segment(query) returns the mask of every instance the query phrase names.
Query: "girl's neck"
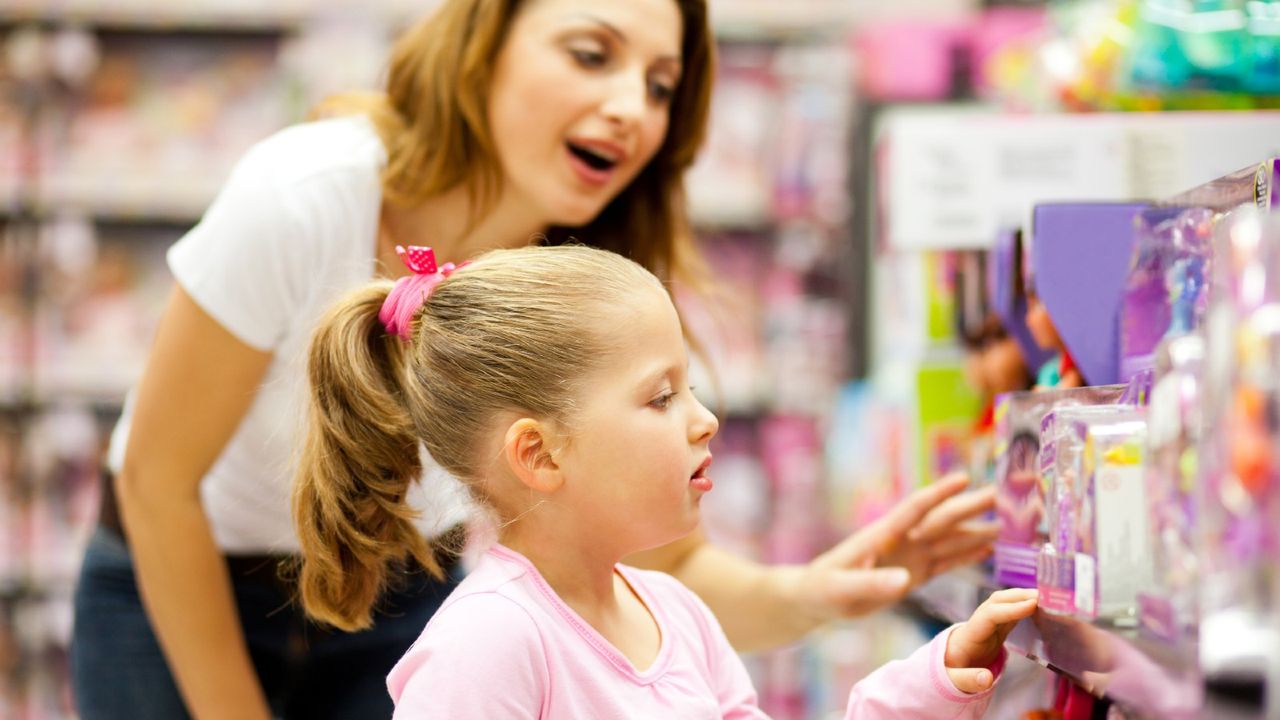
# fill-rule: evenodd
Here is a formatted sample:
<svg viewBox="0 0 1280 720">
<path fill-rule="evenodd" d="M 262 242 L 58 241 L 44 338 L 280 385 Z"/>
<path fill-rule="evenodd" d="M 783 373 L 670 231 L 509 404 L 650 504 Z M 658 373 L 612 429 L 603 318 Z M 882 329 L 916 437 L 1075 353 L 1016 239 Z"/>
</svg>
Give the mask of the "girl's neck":
<svg viewBox="0 0 1280 720">
<path fill-rule="evenodd" d="M 547 226 L 547 222 L 509 193 L 503 193 L 490 209 L 478 218 L 473 217 L 473 203 L 465 186 L 458 186 L 438 196 L 433 197 L 414 207 L 398 207 L 384 202 L 381 209 L 378 238 L 379 275 L 393 277 L 402 276 L 408 272 L 397 259 L 394 246 L 420 245 L 434 248 L 437 261 L 460 263 L 490 249 L 523 247 L 534 243 Z"/>
<path fill-rule="evenodd" d="M 564 603 L 572 609 L 629 660 L 636 669 L 642 672 L 651 667 L 658 656 L 662 641 L 661 629 L 652 611 L 623 577 L 614 569 L 620 558 L 601 555 L 595 548 L 579 543 L 557 543 L 549 539 L 550 532 L 522 538 L 518 532 L 504 532 L 500 539 L 503 544 L 526 557 Z"/>
<path fill-rule="evenodd" d="M 585 617 L 618 606 L 618 595 L 615 580 L 615 567 L 620 558 L 608 555 L 601 555 L 590 548 L 552 541 L 545 536 L 535 539 L 518 532 L 504 533 L 500 539 L 502 544 L 526 557 L 537 569 L 546 581 L 564 601 Z"/>
</svg>

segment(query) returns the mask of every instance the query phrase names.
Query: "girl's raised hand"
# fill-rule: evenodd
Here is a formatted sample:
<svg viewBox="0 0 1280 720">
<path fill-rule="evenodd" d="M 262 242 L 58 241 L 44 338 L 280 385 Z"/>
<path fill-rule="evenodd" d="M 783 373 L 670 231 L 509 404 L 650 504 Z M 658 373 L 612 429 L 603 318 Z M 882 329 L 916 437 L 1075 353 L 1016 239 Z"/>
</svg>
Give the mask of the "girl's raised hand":
<svg viewBox="0 0 1280 720">
<path fill-rule="evenodd" d="M 997 591 L 978 607 L 968 621 L 955 627 L 948 638 L 944 661 L 949 677 L 957 689 L 967 693 L 978 693 L 990 688 L 996 680 L 990 666 L 998 660 L 1005 639 L 1019 621 L 1033 614 L 1037 606 L 1037 590 L 1016 588 Z"/>
</svg>

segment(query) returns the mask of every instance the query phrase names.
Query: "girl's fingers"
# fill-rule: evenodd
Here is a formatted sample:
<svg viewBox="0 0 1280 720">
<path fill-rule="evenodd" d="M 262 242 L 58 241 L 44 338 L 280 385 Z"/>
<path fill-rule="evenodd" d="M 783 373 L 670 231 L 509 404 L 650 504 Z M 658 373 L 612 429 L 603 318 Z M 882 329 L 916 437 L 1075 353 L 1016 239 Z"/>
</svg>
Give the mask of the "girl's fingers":
<svg viewBox="0 0 1280 720">
<path fill-rule="evenodd" d="M 990 670 L 983 668 L 972 668 L 954 669 L 948 668 L 947 673 L 954 686 L 963 693 L 974 694 L 988 690 L 994 684 L 994 676 Z"/>
<path fill-rule="evenodd" d="M 1038 598 L 1038 591 L 1033 588 L 1008 588 L 993 592 L 984 604 L 998 604 L 1024 601 Z"/>
<path fill-rule="evenodd" d="M 999 591 L 995 593 L 975 611 L 967 625 L 967 635 L 975 641 L 993 636 L 1000 626 L 1014 623 L 1033 614 L 1037 606 L 1037 590 L 1018 588 Z"/>
</svg>

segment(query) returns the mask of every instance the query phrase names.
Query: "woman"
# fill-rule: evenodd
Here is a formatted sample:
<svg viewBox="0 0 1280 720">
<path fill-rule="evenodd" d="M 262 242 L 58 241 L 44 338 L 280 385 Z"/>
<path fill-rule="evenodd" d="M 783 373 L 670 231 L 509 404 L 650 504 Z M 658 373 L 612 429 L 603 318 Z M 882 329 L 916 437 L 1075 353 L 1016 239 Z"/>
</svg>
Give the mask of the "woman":
<svg viewBox="0 0 1280 720">
<path fill-rule="evenodd" d="M 390 714 L 384 676 L 453 585 L 414 575 L 386 597 L 371 631 L 333 634 L 304 622 L 275 568 L 298 549 L 289 518 L 289 470 L 303 394 L 302 352 L 316 317 L 342 292 L 375 276 L 401 276 L 395 245 L 431 245 L 442 262 L 460 262 L 483 250 L 576 238 L 629 256 L 665 278 L 697 283 L 702 274 L 685 213 L 681 180 L 705 132 L 712 72 L 711 39 L 703 0 L 450 0 L 396 43 L 384 96 L 344 103 L 360 114 L 293 126 L 248 152 L 198 226 L 169 251 L 176 282 L 144 373 L 114 434 L 110 462 L 114 479 L 77 588 L 72 678 L 83 718 L 220 717 L 365 717 Z M 984 552 L 989 538 L 960 524 L 990 503 L 987 495 L 942 502 L 960 491 L 963 481 L 949 481 L 915 496 L 885 520 L 805 567 L 766 568 L 723 554 L 697 536 L 640 560 L 674 573 L 707 599 L 740 649 L 790 640 L 829 618 L 879 608 L 931 573 Z M 432 537 L 452 533 L 467 515 L 456 482 L 428 459 L 413 505 L 422 509 L 421 531 Z M 913 574 L 872 569 L 876 564 L 906 564 Z"/>
</svg>

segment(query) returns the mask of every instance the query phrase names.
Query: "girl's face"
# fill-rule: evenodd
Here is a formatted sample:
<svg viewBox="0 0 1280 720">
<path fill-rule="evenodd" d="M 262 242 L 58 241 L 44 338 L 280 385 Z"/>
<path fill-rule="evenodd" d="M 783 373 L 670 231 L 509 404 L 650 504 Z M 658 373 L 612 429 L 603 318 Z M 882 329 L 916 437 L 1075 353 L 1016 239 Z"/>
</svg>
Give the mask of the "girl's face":
<svg viewBox="0 0 1280 720">
<path fill-rule="evenodd" d="M 661 545 L 688 534 L 698 525 L 700 497 L 711 488 L 709 442 L 718 429 L 718 420 L 693 395 L 687 383 L 687 357 L 679 320 L 667 295 L 657 288 L 637 291 L 635 305 L 619 329 L 606 366 L 586 380 L 572 438 L 557 459 L 566 480 L 555 502 L 572 504 L 584 535 L 615 544 L 608 550 L 623 555 Z"/>
<path fill-rule="evenodd" d="M 681 77 L 682 17 L 674 0 L 529 0 L 514 20 L 495 64 L 488 109 L 488 120 L 502 171 L 504 198 L 543 218 L 546 224 L 577 226 L 588 223 L 637 176 L 662 144 L 668 128 L 670 104 Z"/>
</svg>

